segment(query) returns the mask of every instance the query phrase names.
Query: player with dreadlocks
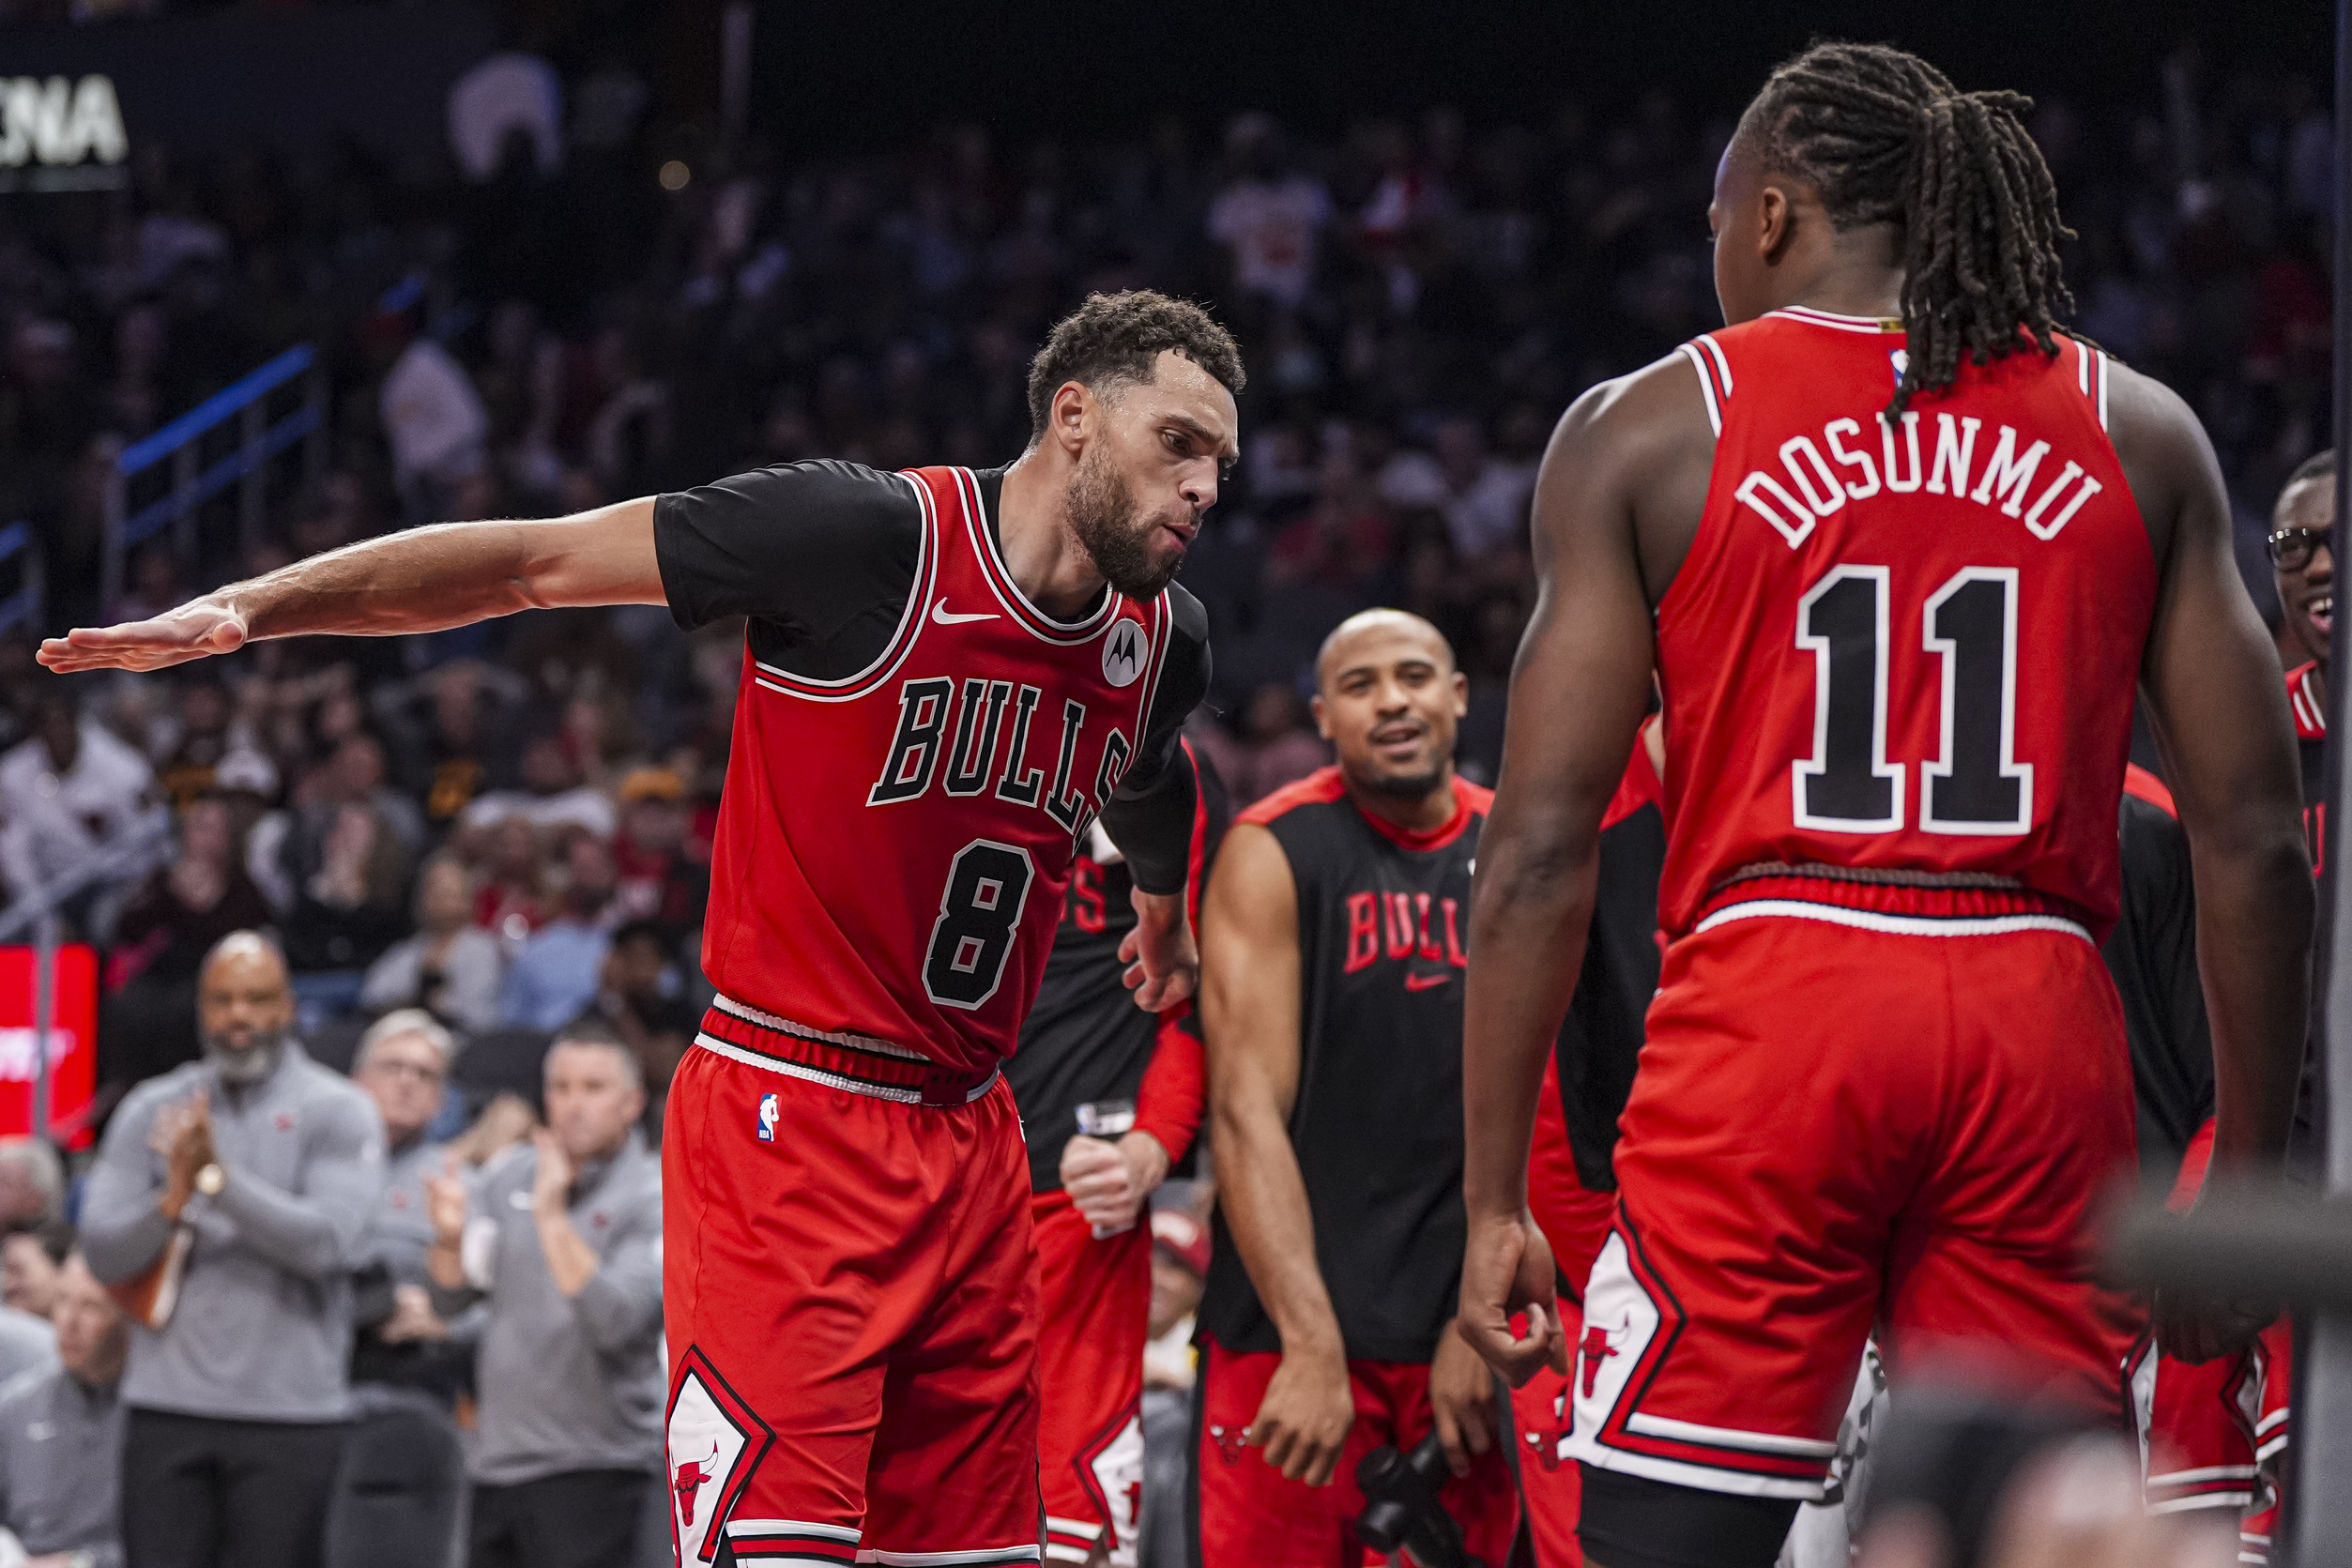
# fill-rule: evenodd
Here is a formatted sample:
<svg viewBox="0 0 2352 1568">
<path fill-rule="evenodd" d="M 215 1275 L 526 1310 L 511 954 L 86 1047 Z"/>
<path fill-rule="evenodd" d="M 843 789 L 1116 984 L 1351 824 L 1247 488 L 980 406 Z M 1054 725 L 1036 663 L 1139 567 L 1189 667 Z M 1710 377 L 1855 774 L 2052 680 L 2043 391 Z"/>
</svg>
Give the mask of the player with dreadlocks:
<svg viewBox="0 0 2352 1568">
<path fill-rule="evenodd" d="M 1962 92 L 1920 59 L 1889 48 L 1825 44 L 1773 72 L 1723 155 L 1709 212 L 1724 327 L 1580 399 L 1554 434 L 1534 504 L 1541 597 L 1515 670 L 1504 767 L 1478 860 L 1466 1021 L 1467 1248 L 1459 1324 L 1498 1367 L 1521 1379 L 1546 1361 L 1568 1372 L 1587 1560 L 1605 1568 L 1745 1568 L 1772 1562 L 1800 1499 L 1817 1496 L 1865 1339 L 1876 1328 L 1895 1380 L 1951 1346 L 2033 1394 L 2121 1416 L 2121 1362 L 2143 1326 L 2132 1304 L 2097 1289 L 2082 1244 L 2094 1195 L 2133 1154 L 2131 1073 L 2115 994 L 2095 945 L 2118 910 L 2116 819 L 2136 687 L 2144 690 L 2190 844 L 2218 1089 L 2216 1168 L 2245 1173 L 2283 1154 L 2299 1052 L 2312 905 L 2293 733 L 2273 655 L 2231 559 L 2229 510 L 2209 445 L 2181 400 L 2065 331 L 2056 194 L 2012 94 Z M 1614 1159 L 1616 1219 L 1584 1286 L 1578 1343 L 1557 1331 L 1554 1258 L 1526 1210 L 1529 1134 L 1544 1063 L 1575 984 L 1594 895 L 1596 832 L 1651 697 L 1654 670 L 1665 694 L 1667 846 L 1658 913 L 1670 944 Z M 2252 1330 L 2159 1306 L 2166 1345 L 2193 1359 L 2219 1354 Z"/>
</svg>

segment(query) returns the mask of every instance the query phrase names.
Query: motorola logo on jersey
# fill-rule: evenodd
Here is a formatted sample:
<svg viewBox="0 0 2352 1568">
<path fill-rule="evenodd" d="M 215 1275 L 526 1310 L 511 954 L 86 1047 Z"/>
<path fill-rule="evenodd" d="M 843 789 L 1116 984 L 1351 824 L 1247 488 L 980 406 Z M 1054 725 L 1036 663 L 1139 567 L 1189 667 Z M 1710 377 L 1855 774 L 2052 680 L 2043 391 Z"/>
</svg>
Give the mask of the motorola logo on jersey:
<svg viewBox="0 0 2352 1568">
<path fill-rule="evenodd" d="M 2040 484 L 2042 461 L 2053 453 L 2052 443 L 1999 424 L 1982 469 L 1974 467 L 1982 419 L 1938 412 L 1932 457 L 1923 473 L 1919 412 L 1902 414 L 1899 445 L 1896 425 L 1872 414 L 1880 438 L 1875 459 L 1863 436 L 1863 420 L 1840 418 L 1823 427 L 1821 443 L 1801 433 L 1780 443 L 1778 452 L 1788 482 L 1765 468 L 1753 470 L 1741 481 L 1733 497 L 1772 525 L 1794 550 L 1801 546 L 1818 524 L 1848 504 L 1880 495 L 1919 492 L 1965 499 L 2021 520 L 2038 540 L 2053 540 L 2086 502 L 2105 488 L 2078 462 L 2065 459 L 2058 474 Z"/>
<path fill-rule="evenodd" d="M 990 793 L 1000 801 L 1041 809 L 1077 842 L 1115 789 L 1132 759 L 1132 747 L 1123 731 L 1113 725 L 1104 739 L 1090 798 L 1077 761 L 1088 713 L 1086 704 L 1065 697 L 1049 764 L 1031 758 L 1031 738 L 1045 693 L 1036 685 L 982 678 L 924 677 L 903 680 L 898 694 L 899 717 L 884 764 L 866 799 L 870 807 L 921 799 L 939 781 L 948 795 L 969 797 Z"/>
<path fill-rule="evenodd" d="M 1148 657 L 1148 641 L 1140 622 L 1123 617 L 1113 625 L 1104 641 L 1102 662 L 1103 677 L 1114 688 L 1123 688 L 1133 683 L 1141 674 Z"/>
</svg>

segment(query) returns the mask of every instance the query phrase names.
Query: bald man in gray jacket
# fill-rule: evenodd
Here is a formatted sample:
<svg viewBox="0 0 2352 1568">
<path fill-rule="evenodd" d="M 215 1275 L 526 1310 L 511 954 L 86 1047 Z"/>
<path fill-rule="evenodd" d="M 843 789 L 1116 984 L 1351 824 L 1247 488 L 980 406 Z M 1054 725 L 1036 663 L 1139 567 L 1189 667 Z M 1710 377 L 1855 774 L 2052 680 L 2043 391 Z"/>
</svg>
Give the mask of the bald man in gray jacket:
<svg viewBox="0 0 2352 1568">
<path fill-rule="evenodd" d="M 264 937 L 245 932 L 222 939 L 200 973 L 199 1013 L 206 1058 L 135 1088 L 110 1123 L 84 1200 L 82 1245 L 99 1281 L 133 1289 L 169 1258 L 176 1234 L 189 1239 L 176 1300 L 160 1328 L 135 1323 L 121 1398 L 127 1412 L 122 1480 L 128 1568 L 306 1568 L 315 1561 L 348 1408 L 349 1275 L 384 1178 L 384 1134 L 375 1107 L 354 1084 L 311 1060 L 288 1035 L 295 1007 L 283 958 Z"/>
</svg>

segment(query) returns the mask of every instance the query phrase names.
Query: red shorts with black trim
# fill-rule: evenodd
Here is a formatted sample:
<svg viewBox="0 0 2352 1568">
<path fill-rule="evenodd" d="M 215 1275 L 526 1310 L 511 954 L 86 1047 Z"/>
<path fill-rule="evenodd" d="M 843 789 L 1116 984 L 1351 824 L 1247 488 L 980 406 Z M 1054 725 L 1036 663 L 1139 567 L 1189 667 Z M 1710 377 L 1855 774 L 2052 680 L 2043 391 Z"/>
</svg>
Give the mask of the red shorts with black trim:
<svg viewBox="0 0 2352 1568">
<path fill-rule="evenodd" d="M 1352 1527 L 1366 1504 L 1354 1476 L 1363 1457 L 1383 1444 L 1410 1451 L 1433 1430 L 1427 1364 L 1351 1360 L 1348 1363 L 1356 1416 L 1333 1479 L 1321 1488 L 1285 1479 L 1244 1437 L 1282 1359 L 1277 1352 L 1231 1353 L 1211 1341 L 1206 1347 L 1198 1389 L 1200 1442 L 1195 1455 L 1201 1568 L 1326 1568 L 1388 1561 L 1359 1544 Z M 1463 1531 L 1466 1550 L 1492 1565 L 1508 1561 L 1520 1510 L 1509 1459 L 1499 1445 L 1475 1457 L 1468 1478 L 1450 1478 L 1440 1491 L 1440 1502 Z"/>
<path fill-rule="evenodd" d="M 2146 1459 L 2146 1488 L 2151 1513 L 2175 1513 L 2225 1510 L 2239 1517 L 2242 1563 L 2266 1564 L 2283 1496 L 2284 1454 L 2289 1442 L 2292 1326 L 2283 1316 L 2242 1351 L 2204 1363 L 2182 1362 L 2151 1345 L 2135 1358 L 2131 1382 Z M 2192 1138 L 2169 1206 L 2179 1211 L 2192 1206 L 2202 1185 L 2210 1152 L 2214 1126 L 2209 1119 Z"/>
<path fill-rule="evenodd" d="M 664 1146 L 665 1332 L 671 1358 L 666 1470 L 674 1543 L 683 1568 L 715 1561 L 723 1535 L 739 1563 L 772 1568 L 877 1563 L 1034 1564 L 1040 1560 L 1034 1287 L 1028 1161 L 1012 1092 L 994 1073 L 978 1084 L 879 1047 L 804 1039 L 723 1000 L 679 1068 L 668 1098 Z"/>
<path fill-rule="evenodd" d="M 1039 1306 L 1038 1356 L 1040 1401 L 1039 1470 L 1046 1518 L 1046 1558 L 1050 1561 L 1083 1562 L 1099 1543 L 1117 1568 L 1134 1568 L 1143 1482 L 1144 1448 L 1140 1417 L 1143 1359 L 1150 1315 L 1152 1243 L 1148 1223 L 1098 1241 L 1065 1192 L 1036 1193 L 1031 1211 L 1038 1262 Z"/>
<path fill-rule="evenodd" d="M 1738 885 L 1669 949 L 1616 1153 L 1619 1213 L 1585 1289 L 1569 1450 L 1579 1461 L 1673 1484 L 1752 1496 L 1818 1499 L 1872 1324 L 1896 1378 L 1940 1358 L 1964 1359 L 1974 1373 L 2125 1423 L 2124 1362 L 2144 1329 L 2135 1308 L 2095 1284 L 2085 1233 L 2100 1195 L 2134 1160 L 2134 1096 L 2118 998 L 2087 929 L 2022 893 L 1790 882 Z"/>
</svg>

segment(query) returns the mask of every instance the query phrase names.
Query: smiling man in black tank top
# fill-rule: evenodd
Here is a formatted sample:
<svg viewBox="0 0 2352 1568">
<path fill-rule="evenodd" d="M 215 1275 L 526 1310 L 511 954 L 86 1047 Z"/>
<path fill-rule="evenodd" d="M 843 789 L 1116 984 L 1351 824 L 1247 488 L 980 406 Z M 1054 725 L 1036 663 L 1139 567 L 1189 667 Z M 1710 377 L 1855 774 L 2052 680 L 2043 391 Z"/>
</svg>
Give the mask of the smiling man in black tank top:
<svg viewBox="0 0 2352 1568">
<path fill-rule="evenodd" d="M 1372 610 L 1341 624 L 1322 647 L 1315 716 L 1340 761 L 1250 807 L 1227 837 L 1204 907 L 1204 1024 L 1221 1208 L 1200 1321 L 1204 1350 L 1196 1464 L 1203 1568 L 1351 1560 L 1358 1460 L 1383 1442 L 1409 1449 L 1437 1429 L 1455 1471 L 1441 1499 L 1485 1561 L 1504 1561 L 1516 1526 L 1517 1503 L 1497 1430 L 1493 1380 L 1451 1324 L 1462 1235 L 1460 1051 L 1468 888 L 1489 793 L 1454 775 L 1452 757 L 1467 686 L 1443 636 L 1417 616 Z"/>
</svg>

